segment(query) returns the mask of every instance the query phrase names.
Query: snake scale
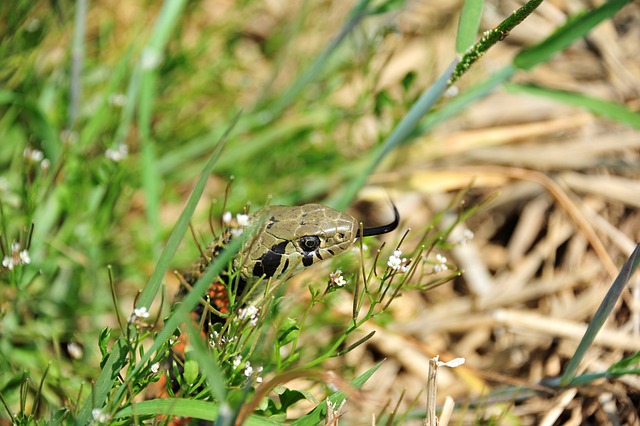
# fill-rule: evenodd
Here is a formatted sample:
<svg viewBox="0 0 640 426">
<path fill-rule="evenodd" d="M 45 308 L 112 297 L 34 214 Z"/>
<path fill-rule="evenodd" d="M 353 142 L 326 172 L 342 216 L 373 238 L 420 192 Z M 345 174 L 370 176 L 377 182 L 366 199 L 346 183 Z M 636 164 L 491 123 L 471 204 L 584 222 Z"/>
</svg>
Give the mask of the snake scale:
<svg viewBox="0 0 640 426">
<path fill-rule="evenodd" d="M 212 261 L 233 238 L 241 233 L 243 228 L 250 229 L 255 225 L 253 232 L 246 241 L 228 269 L 224 271 L 209 287 L 205 298 L 214 313 L 209 316 L 209 323 L 224 322 L 224 316 L 230 314 L 229 292 L 231 288 L 238 295 L 261 279 L 278 278 L 287 273 L 293 274 L 299 269 L 336 256 L 348 250 L 360 236 L 369 236 L 384 234 L 393 231 L 399 225 L 400 216 L 394 205 L 394 221 L 382 226 L 363 229 L 361 235 L 359 222 L 352 216 L 320 204 L 307 204 L 300 206 L 269 206 L 249 216 L 245 228 L 235 221 L 228 227 L 224 229 L 219 237 L 207 246 L 201 256 L 184 275 L 184 281 L 189 286 L 182 286 L 181 295 L 193 285 Z M 201 318 L 204 306 L 201 304 L 194 313 L 199 322 Z"/>
</svg>

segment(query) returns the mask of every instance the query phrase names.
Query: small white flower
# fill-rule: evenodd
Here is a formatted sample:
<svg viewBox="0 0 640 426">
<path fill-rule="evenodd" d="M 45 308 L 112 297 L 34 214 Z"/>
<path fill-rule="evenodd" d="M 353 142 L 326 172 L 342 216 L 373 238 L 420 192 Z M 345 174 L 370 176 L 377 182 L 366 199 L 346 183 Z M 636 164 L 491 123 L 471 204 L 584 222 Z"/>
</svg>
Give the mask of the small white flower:
<svg viewBox="0 0 640 426">
<path fill-rule="evenodd" d="M 459 92 L 459 88 L 457 86 L 453 85 L 452 85 L 445 91 L 444 96 L 449 98 L 457 96 Z"/>
<path fill-rule="evenodd" d="M 13 270 L 14 266 L 12 257 L 6 256 L 3 259 L 2 263 L 3 267 L 4 267 L 10 270 Z"/>
<path fill-rule="evenodd" d="M 249 215 L 245 214 L 237 214 L 236 217 L 237 222 L 239 226 L 244 227 L 248 226 L 249 224 Z"/>
<path fill-rule="evenodd" d="M 389 258 L 387 264 L 391 269 L 400 273 L 404 273 L 409 270 L 409 266 L 410 260 L 405 258 L 401 257 L 402 251 L 397 248 Z"/>
<path fill-rule="evenodd" d="M 436 264 L 435 264 L 433 269 L 434 273 L 437 273 L 445 271 L 449 269 L 446 263 L 448 259 L 444 256 L 440 254 L 436 254 L 436 259 L 435 257 Z"/>
<path fill-rule="evenodd" d="M 31 263 L 31 259 L 29 253 L 26 249 L 21 250 L 21 246 L 19 242 L 14 241 L 11 245 L 11 254 L 4 257 L 2 261 L 2 266 L 10 270 L 14 270 L 14 267 L 22 265 Z"/>
<path fill-rule="evenodd" d="M 147 308 L 143 306 L 139 308 L 135 308 L 132 315 L 132 320 L 135 320 L 139 318 L 144 319 L 144 318 L 148 318 L 150 315 Z"/>
<path fill-rule="evenodd" d="M 218 332 L 214 330 L 212 333 L 210 333 L 208 341 L 210 347 L 215 347 L 218 341 L 219 335 L 219 333 Z"/>
<path fill-rule="evenodd" d="M 249 361 L 248 361 L 246 362 L 245 363 L 245 367 L 243 373 L 246 377 L 251 377 L 253 374 L 254 370 Z"/>
<path fill-rule="evenodd" d="M 98 423 L 107 423 L 110 419 L 109 415 L 105 413 L 103 413 L 102 409 L 98 408 L 94 408 L 92 411 L 92 416 L 94 421 Z"/>
<path fill-rule="evenodd" d="M 92 411 L 92 416 L 94 420 L 97 420 L 102 414 L 102 410 L 99 408 L 94 408 Z"/>
<path fill-rule="evenodd" d="M 119 162 L 128 157 L 128 148 L 126 144 L 121 143 L 114 149 L 110 148 L 106 150 L 105 155 L 106 158 L 111 160 L 115 162 Z"/>
<path fill-rule="evenodd" d="M 237 368 L 242 362 L 242 356 L 240 355 L 236 355 L 234 358 L 232 363 L 234 368 Z"/>
<path fill-rule="evenodd" d="M 329 285 L 331 287 L 341 287 L 345 285 L 346 285 L 346 281 L 344 277 L 342 275 L 342 271 L 339 269 L 329 275 L 330 280 Z"/>
<path fill-rule="evenodd" d="M 70 342 L 67 346 L 67 351 L 68 353 L 73 359 L 78 360 L 82 358 L 83 356 L 83 351 L 82 346 L 75 342 Z"/>
<path fill-rule="evenodd" d="M 109 98 L 109 104 L 113 106 L 119 107 L 123 107 L 125 105 L 126 101 L 127 98 L 125 94 L 119 93 L 113 93 Z"/>
<path fill-rule="evenodd" d="M 43 160 L 44 156 L 43 152 L 37 149 L 32 149 L 28 147 L 23 151 L 23 154 L 24 158 L 30 161 L 35 162 L 39 162 Z"/>
<path fill-rule="evenodd" d="M 444 272 L 444 271 L 448 270 L 448 266 L 445 264 L 436 264 L 435 266 L 434 264 L 433 272 L 436 273 Z"/>
<path fill-rule="evenodd" d="M 474 234 L 471 230 L 467 229 L 466 229 L 462 232 L 463 233 L 452 240 L 453 243 L 459 245 L 463 245 L 467 243 L 474 238 Z"/>
<path fill-rule="evenodd" d="M 259 317 L 260 311 L 255 305 L 250 305 L 245 308 L 241 308 L 238 312 L 238 320 L 241 321 L 249 319 L 249 325 L 253 327 L 257 325 Z"/>
<path fill-rule="evenodd" d="M 223 223 L 229 225 L 232 219 L 232 213 L 229 211 L 227 211 L 223 213 L 222 218 Z"/>
<path fill-rule="evenodd" d="M 43 171 L 45 171 L 49 169 L 51 164 L 50 160 L 45 158 L 40 162 L 40 166 Z"/>
<path fill-rule="evenodd" d="M 141 59 L 140 63 L 143 70 L 152 70 L 158 67 L 161 62 L 162 62 L 163 58 L 161 53 L 157 50 L 153 48 L 145 48 L 142 52 Z"/>
<path fill-rule="evenodd" d="M 19 257 L 21 261 L 22 264 L 27 264 L 31 263 L 31 261 L 30 256 L 27 250 L 23 250 L 19 252 Z"/>
<path fill-rule="evenodd" d="M 241 228 L 231 228 L 230 231 L 232 237 L 236 238 L 242 235 L 243 233 L 243 229 Z"/>
<path fill-rule="evenodd" d="M 239 315 L 241 320 L 246 318 L 249 317 L 255 316 L 259 311 L 255 306 L 251 305 L 250 305 L 246 307 L 248 308 L 242 309 L 240 311 L 240 315 Z"/>
<path fill-rule="evenodd" d="M 160 364 L 156 362 L 157 363 L 152 364 L 150 368 L 151 372 L 155 374 L 159 371 Z"/>
</svg>

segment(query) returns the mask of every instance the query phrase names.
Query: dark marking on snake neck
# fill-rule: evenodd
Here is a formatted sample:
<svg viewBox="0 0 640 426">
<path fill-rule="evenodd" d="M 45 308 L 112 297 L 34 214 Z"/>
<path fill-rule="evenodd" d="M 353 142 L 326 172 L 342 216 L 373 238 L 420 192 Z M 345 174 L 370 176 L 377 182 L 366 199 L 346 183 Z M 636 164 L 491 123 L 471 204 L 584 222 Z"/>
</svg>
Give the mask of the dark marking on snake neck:
<svg viewBox="0 0 640 426">
<path fill-rule="evenodd" d="M 260 276 L 264 275 L 268 278 L 274 276 L 276 272 L 286 248 L 288 241 L 282 241 L 281 243 L 275 244 L 264 254 L 257 260 L 253 270 L 253 276 Z"/>
<path fill-rule="evenodd" d="M 303 266 L 307 267 L 313 264 L 313 253 L 308 253 L 303 256 L 302 261 Z"/>
</svg>

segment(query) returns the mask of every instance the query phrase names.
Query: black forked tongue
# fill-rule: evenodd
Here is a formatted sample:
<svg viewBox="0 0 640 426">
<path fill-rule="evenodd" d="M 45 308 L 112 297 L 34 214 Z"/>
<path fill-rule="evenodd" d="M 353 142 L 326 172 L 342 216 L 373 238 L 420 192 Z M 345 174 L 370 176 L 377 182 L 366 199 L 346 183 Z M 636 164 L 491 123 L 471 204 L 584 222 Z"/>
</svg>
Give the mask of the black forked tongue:
<svg viewBox="0 0 640 426">
<path fill-rule="evenodd" d="M 400 216 L 398 211 L 395 205 L 393 205 L 394 213 L 394 218 L 393 222 L 389 223 L 389 224 L 376 227 L 368 228 L 364 228 L 362 234 L 363 237 L 370 236 L 379 235 L 383 234 L 388 233 L 396 229 L 399 224 L 400 220 Z M 359 229 L 356 234 L 356 238 L 361 237 Z"/>
</svg>

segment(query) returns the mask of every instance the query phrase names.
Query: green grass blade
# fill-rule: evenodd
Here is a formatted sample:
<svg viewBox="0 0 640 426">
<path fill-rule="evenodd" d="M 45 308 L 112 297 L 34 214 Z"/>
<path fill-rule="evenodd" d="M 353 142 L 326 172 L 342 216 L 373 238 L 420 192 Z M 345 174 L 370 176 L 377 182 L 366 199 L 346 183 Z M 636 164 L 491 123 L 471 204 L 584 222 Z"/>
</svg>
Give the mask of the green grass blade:
<svg viewBox="0 0 640 426">
<path fill-rule="evenodd" d="M 160 189 L 161 181 L 155 151 L 155 147 L 150 135 L 152 115 L 152 101 L 154 92 L 156 78 L 155 73 L 149 72 L 143 72 L 143 76 L 141 80 L 141 86 L 139 102 L 139 114 L 140 144 L 141 144 L 142 184 L 146 203 L 145 208 L 145 212 L 150 230 L 151 244 L 154 260 L 159 249 L 159 242 L 160 222 L 159 218 L 160 204 Z"/>
<path fill-rule="evenodd" d="M 112 108 L 109 103 L 111 96 L 115 94 L 126 76 L 130 66 L 132 50 L 129 49 L 112 71 L 106 90 L 94 112 L 78 131 L 79 133 L 79 146 L 85 146 L 88 144 L 94 144 L 97 139 L 100 132 L 106 131 L 106 127 L 110 121 L 108 116 Z M 130 93 L 125 97 L 125 104 L 122 112 L 118 130 L 114 142 L 118 143 L 124 140 L 130 125 L 131 121 L 130 117 L 133 113 L 125 114 L 126 106 L 135 104 L 131 100 Z M 128 109 L 133 110 L 130 106 Z"/>
<path fill-rule="evenodd" d="M 86 22 L 86 18 L 88 6 L 88 0 L 77 0 L 76 5 L 74 24 L 74 31 L 72 45 L 72 65 L 70 87 L 69 112 L 68 121 L 68 128 L 73 129 L 79 113 L 81 99 L 82 81 L 82 71 L 84 62 L 85 52 Z"/>
<path fill-rule="evenodd" d="M 506 89 L 514 93 L 527 94 L 546 97 L 567 104 L 583 108 L 593 113 L 624 124 L 633 128 L 640 129 L 640 112 L 630 110 L 625 106 L 621 104 L 605 100 L 592 97 L 578 93 L 548 88 L 530 84 L 526 85 L 520 84 L 507 84 Z"/>
<path fill-rule="evenodd" d="M 294 100 L 298 99 L 303 88 L 305 87 L 319 75 L 337 49 L 346 38 L 367 14 L 367 8 L 371 0 L 360 0 L 353 8 L 348 20 L 336 36 L 321 53 L 308 70 L 303 73 L 300 77 L 296 79 L 268 109 L 269 116 L 266 120 L 271 121 L 278 117 Z"/>
<path fill-rule="evenodd" d="M 155 416 L 160 415 L 188 417 L 211 421 L 215 421 L 220 410 L 218 403 L 208 401 L 174 398 L 168 398 L 166 399 L 158 399 L 140 402 L 124 408 L 117 413 L 113 418 L 128 418 L 135 415 L 140 416 Z M 248 418 L 243 424 L 251 426 L 268 426 L 281 425 L 281 423 L 272 421 L 270 419 L 253 415 Z"/>
<path fill-rule="evenodd" d="M 222 404 L 226 404 L 226 389 L 224 377 L 218 365 L 218 358 L 212 358 L 211 351 L 204 341 L 199 332 L 191 321 L 186 321 L 185 326 L 190 337 L 190 344 L 193 349 L 193 354 L 197 362 L 205 376 L 214 399 Z"/>
<path fill-rule="evenodd" d="M 352 201 L 355 197 L 357 193 L 364 185 L 369 176 L 386 156 L 396 147 L 407 141 L 415 130 L 420 121 L 441 97 L 447 87 L 447 83 L 457 63 L 455 60 L 445 71 L 420 97 L 412 106 L 408 112 L 386 139 L 382 145 L 376 152 L 364 170 L 356 176 L 345 189 L 343 192 L 337 194 L 336 198 L 328 201 L 327 204 L 339 210 L 344 210 Z"/>
<path fill-rule="evenodd" d="M 63 148 L 58 136 L 58 132 L 46 115 L 37 104 L 25 98 L 24 95 L 13 92 L 0 89 L 0 105 L 14 106 L 19 109 L 21 113 L 24 113 L 34 137 L 37 137 L 41 142 L 44 151 L 47 157 L 54 163 L 59 159 Z"/>
<path fill-rule="evenodd" d="M 151 357 L 172 335 L 175 330 L 182 324 L 190 321 L 190 313 L 199 302 L 202 295 L 210 284 L 223 270 L 235 256 L 244 242 L 244 238 L 237 238 L 232 241 L 208 267 L 203 275 L 197 280 L 192 289 L 172 315 L 165 323 L 163 327 L 157 334 L 153 343 L 140 358 L 135 367 L 128 372 L 128 377 L 133 377 L 139 370 L 143 368 Z M 127 389 L 126 381 L 118 390 L 113 400 L 120 401 Z"/>
<path fill-rule="evenodd" d="M 494 45 L 506 38 L 511 31 L 532 13 L 533 13 L 542 2 L 542 0 L 530 0 L 515 11 L 494 28 L 484 32 L 481 38 L 472 46 L 467 49 L 454 70 L 450 83 L 454 82 L 458 79 L 476 62 Z"/>
<path fill-rule="evenodd" d="M 151 138 L 152 112 L 152 108 L 156 85 L 157 74 L 163 53 L 172 32 L 177 23 L 186 4 L 186 0 L 171 0 L 165 2 L 153 29 L 149 42 L 143 50 L 139 63 L 140 89 L 138 102 L 139 114 L 139 127 L 142 156 L 142 178 L 146 204 L 146 214 L 151 233 L 152 246 L 154 253 L 159 250 L 158 242 L 160 229 L 159 210 L 160 187 L 161 181 L 156 157 L 154 144 Z"/>
<path fill-rule="evenodd" d="M 456 51 L 458 54 L 462 54 L 471 46 L 472 46 L 477 36 L 481 18 L 484 3 L 483 0 L 465 0 L 460 17 L 456 42 Z"/>
<path fill-rule="evenodd" d="M 446 104 L 436 111 L 428 115 L 416 130 L 416 136 L 426 134 L 434 126 L 459 113 L 466 108 L 472 105 L 478 100 L 487 96 L 503 85 L 507 81 L 515 74 L 516 69 L 510 65 L 508 65 L 494 73 L 484 81 L 474 86 L 452 99 Z"/>
<path fill-rule="evenodd" d="M 200 302 L 200 298 L 210 284 L 223 270 L 235 256 L 244 242 L 242 238 L 235 238 L 220 254 L 213 263 L 210 264 L 202 275 L 198 280 L 171 317 L 167 320 L 162 328 L 158 333 L 153 343 L 140 358 L 136 366 L 128 371 L 128 377 L 134 377 L 146 364 L 151 357 L 173 334 L 174 330 L 184 323 L 190 321 L 189 313 Z M 119 387 L 113 400 L 119 403 L 128 389 L 126 380 L 123 385 Z"/>
<path fill-rule="evenodd" d="M 601 6 L 572 18 L 543 41 L 533 46 L 522 51 L 515 57 L 513 62 L 516 67 L 526 70 L 529 70 L 541 63 L 546 62 L 559 52 L 565 49 L 577 40 L 583 37 L 592 29 L 603 21 L 611 17 L 632 0 L 609 0 Z"/>
<path fill-rule="evenodd" d="M 231 130 L 235 125 L 239 116 L 237 116 L 221 139 L 199 177 L 181 215 L 178 219 L 165 248 L 159 259 L 155 269 L 148 283 L 139 297 L 137 307 L 149 307 L 160 286 L 165 272 L 170 265 L 170 261 L 175 253 L 180 242 L 188 227 L 190 219 L 205 188 L 208 179 L 221 153 L 228 136 Z"/>
<path fill-rule="evenodd" d="M 638 244 L 623 266 L 619 274 L 614 281 L 603 301 L 596 312 L 587 329 L 573 356 L 570 360 L 561 378 L 560 383 L 561 386 L 566 386 L 570 384 L 574 378 L 579 365 L 591 345 L 595 339 L 597 334 L 600 330 L 611 313 L 623 290 L 640 264 L 640 244 Z"/>
<path fill-rule="evenodd" d="M 204 190 L 208 176 L 210 175 L 217 160 L 223 148 L 227 136 L 237 121 L 236 117 L 214 151 L 199 178 L 188 200 L 186 205 L 177 222 L 164 250 L 161 254 L 155 269 L 149 281 L 142 292 L 138 300 L 138 307 L 149 307 L 162 283 L 162 279 L 179 244 L 188 227 L 189 221 Z M 101 407 L 111 390 L 115 380 L 127 361 L 126 356 L 124 337 L 121 337 L 114 346 L 93 388 L 91 395 L 85 403 L 80 412 L 76 424 L 87 424 L 91 418 L 91 410 L 96 407 Z M 214 267 L 220 263 L 220 268 L 215 268 L 218 270 L 222 268 L 222 261 L 231 255 L 224 256 L 220 256 L 220 262 L 216 261 L 209 269 L 214 270 Z M 175 322 L 171 324 L 174 328 L 166 332 L 168 338 L 177 325 L 177 314 Z M 153 346 L 159 347 L 161 342 L 159 336 Z M 197 287 L 204 292 L 206 284 Z M 196 293 L 193 307 L 197 303 L 198 295 Z M 153 350 L 148 350 L 147 355 L 151 354 Z M 126 389 L 123 385 L 120 390 Z"/>
</svg>

